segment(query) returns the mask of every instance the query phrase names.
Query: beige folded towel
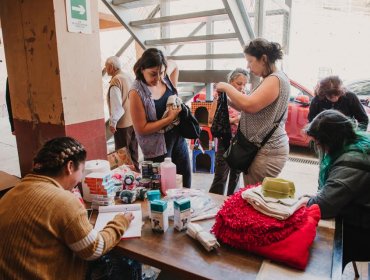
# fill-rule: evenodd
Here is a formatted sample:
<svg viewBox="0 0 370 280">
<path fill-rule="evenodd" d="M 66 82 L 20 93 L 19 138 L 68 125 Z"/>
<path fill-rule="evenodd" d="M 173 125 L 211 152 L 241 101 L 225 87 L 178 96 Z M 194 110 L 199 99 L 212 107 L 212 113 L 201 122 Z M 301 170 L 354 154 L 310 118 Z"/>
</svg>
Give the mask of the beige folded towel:
<svg viewBox="0 0 370 280">
<path fill-rule="evenodd" d="M 288 218 L 296 211 L 300 208 L 306 205 L 309 199 L 308 197 L 302 197 L 298 199 L 288 198 L 281 199 L 268 197 L 264 196 L 262 190 L 262 186 L 257 187 L 249 189 L 242 192 L 242 198 L 252 205 L 256 210 L 264 214 L 275 218 L 280 220 L 284 220 Z"/>
<path fill-rule="evenodd" d="M 217 241 L 214 235 L 208 232 L 204 231 L 204 230 L 200 225 L 193 223 L 189 223 L 188 226 L 186 233 L 191 237 L 199 241 L 207 251 L 210 251 L 216 248 L 220 247 L 220 245 Z"/>
</svg>

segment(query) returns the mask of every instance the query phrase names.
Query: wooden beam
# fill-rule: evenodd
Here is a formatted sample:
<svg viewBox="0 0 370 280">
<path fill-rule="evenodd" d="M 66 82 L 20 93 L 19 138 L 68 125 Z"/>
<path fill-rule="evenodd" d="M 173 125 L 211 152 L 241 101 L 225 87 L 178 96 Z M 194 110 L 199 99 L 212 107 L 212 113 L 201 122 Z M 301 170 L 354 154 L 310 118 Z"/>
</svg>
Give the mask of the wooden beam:
<svg viewBox="0 0 370 280">
<path fill-rule="evenodd" d="M 99 12 L 99 29 L 102 31 L 107 31 L 112 30 L 121 29 L 123 28 L 122 24 L 118 21 L 116 17 L 110 14 Z"/>
<path fill-rule="evenodd" d="M 182 82 L 196 82 L 209 83 L 222 82 L 226 82 L 226 80 L 227 74 L 231 71 L 229 70 L 180 70 L 179 77 L 179 81 Z"/>
</svg>

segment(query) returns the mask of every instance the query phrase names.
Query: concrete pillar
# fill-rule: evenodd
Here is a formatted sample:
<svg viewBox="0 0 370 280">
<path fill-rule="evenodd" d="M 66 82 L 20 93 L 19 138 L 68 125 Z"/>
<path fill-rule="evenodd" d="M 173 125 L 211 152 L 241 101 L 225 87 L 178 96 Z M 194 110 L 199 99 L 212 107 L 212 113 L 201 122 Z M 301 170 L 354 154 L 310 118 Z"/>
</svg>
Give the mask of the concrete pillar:
<svg viewBox="0 0 370 280">
<path fill-rule="evenodd" d="M 99 34 L 98 5 L 97 1 L 91 1 L 92 34 L 72 33 L 67 31 L 66 9 L 64 0 L 0 0 L 0 13 L 12 104 L 20 166 L 22 176 L 28 173 L 32 166 L 32 159 L 39 148 L 49 139 L 60 136 L 71 136 L 83 143 L 87 149 L 89 159 L 106 159 L 107 150 L 105 133 L 100 54 Z"/>
</svg>

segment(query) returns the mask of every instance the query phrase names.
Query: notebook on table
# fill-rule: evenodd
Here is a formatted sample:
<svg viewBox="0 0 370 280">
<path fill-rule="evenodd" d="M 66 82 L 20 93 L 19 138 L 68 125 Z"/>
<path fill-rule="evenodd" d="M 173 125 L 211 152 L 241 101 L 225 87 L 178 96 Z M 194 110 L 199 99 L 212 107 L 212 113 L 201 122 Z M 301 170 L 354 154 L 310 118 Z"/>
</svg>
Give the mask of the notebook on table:
<svg viewBox="0 0 370 280">
<path fill-rule="evenodd" d="M 99 213 L 94 228 L 98 231 L 102 230 L 110 220 L 111 221 L 117 213 L 132 212 L 134 216 L 134 218 L 131 222 L 127 230 L 123 234 L 122 238 L 128 238 L 139 237 L 141 236 L 142 222 L 142 212 L 140 204 L 128 204 L 124 205 L 100 206 L 99 209 Z"/>
</svg>

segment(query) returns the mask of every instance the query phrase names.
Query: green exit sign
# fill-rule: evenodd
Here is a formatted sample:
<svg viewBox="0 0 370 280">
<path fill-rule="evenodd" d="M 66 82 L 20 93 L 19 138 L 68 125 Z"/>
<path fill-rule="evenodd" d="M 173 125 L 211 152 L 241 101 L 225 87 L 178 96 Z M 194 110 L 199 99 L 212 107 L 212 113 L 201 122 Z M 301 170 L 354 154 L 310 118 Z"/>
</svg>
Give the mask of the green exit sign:
<svg viewBox="0 0 370 280">
<path fill-rule="evenodd" d="M 70 0 L 71 13 L 71 17 L 74 19 L 81 20 L 87 20 L 87 14 L 86 1 L 89 1 L 87 0 Z"/>
</svg>

